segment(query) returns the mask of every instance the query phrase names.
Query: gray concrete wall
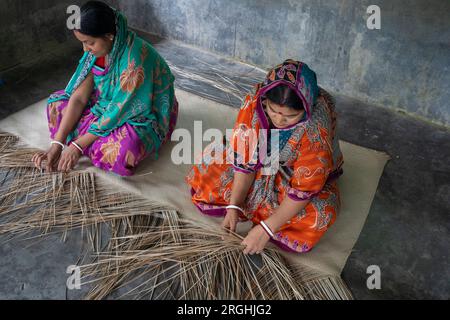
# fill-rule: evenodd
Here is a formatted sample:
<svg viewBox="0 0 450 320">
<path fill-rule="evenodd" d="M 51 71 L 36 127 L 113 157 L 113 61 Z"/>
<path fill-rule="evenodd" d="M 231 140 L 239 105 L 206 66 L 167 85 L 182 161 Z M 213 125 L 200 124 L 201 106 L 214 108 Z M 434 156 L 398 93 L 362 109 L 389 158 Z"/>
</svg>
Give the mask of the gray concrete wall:
<svg viewBox="0 0 450 320">
<path fill-rule="evenodd" d="M 274 65 L 289 57 L 305 61 L 317 72 L 320 84 L 330 90 L 374 104 L 400 110 L 450 126 L 450 0 L 338 0 L 226 0 L 118 0 L 119 6 L 127 16 L 131 26 L 166 38 L 178 40 L 243 61 L 266 68 Z M 375 3 L 381 7 L 381 30 L 370 30 L 366 27 L 367 7 Z"/>
<path fill-rule="evenodd" d="M 54 52 L 63 49 L 68 45 L 76 45 L 77 40 L 74 37 L 71 31 L 67 29 L 66 22 L 69 16 L 66 12 L 69 5 L 81 5 L 86 1 L 82 0 L 0 0 L 0 72 L 7 70 L 28 62 L 36 61 L 40 56 Z M 115 0 L 105 2 L 114 4 Z"/>
<path fill-rule="evenodd" d="M 66 27 L 66 9 L 69 4 L 77 1 L 65 1 L 53 0 L 37 1 L 15 0 L 0 0 L 0 72 L 35 59 L 41 55 L 45 54 L 57 49 L 69 40 L 69 31 Z"/>
</svg>

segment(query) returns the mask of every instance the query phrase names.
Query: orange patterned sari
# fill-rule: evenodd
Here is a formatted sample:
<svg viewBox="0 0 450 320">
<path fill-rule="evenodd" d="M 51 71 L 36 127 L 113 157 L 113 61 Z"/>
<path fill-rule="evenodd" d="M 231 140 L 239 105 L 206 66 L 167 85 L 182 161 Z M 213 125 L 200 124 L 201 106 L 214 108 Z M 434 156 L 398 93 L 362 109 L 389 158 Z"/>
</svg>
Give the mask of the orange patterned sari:
<svg viewBox="0 0 450 320">
<path fill-rule="evenodd" d="M 225 140 L 219 144 L 213 142 L 204 150 L 201 164 L 193 166 L 186 178 L 187 183 L 191 186 L 192 201 L 202 213 L 215 216 L 223 216 L 227 213 L 225 208 L 229 203 L 235 171 L 247 173 L 255 172 L 255 180 L 247 195 L 242 219 L 250 220 L 255 224 L 268 218 L 286 197 L 299 201 L 310 200 L 305 208 L 279 229 L 272 241 L 283 249 L 296 252 L 306 252 L 311 250 L 335 220 L 340 206 L 340 200 L 337 179 L 342 173 L 341 168 L 343 161 L 335 131 L 336 119 L 333 100 L 327 92 L 317 86 L 314 74 L 307 65 L 296 61 L 288 60 L 272 70 L 263 84 L 257 86 L 254 94 L 247 96 L 239 112 L 229 145 Z M 264 107 L 264 93 L 280 83 L 289 85 L 302 98 L 306 111 L 307 117 L 292 127 L 283 129 L 271 129 Z M 268 174 L 267 167 L 260 159 L 261 145 L 265 143 L 265 147 L 270 151 L 270 135 L 276 131 L 278 135 L 278 145 L 277 170 Z M 226 160 L 221 163 L 216 162 L 218 152 Z M 267 137 L 260 134 L 269 129 Z"/>
</svg>

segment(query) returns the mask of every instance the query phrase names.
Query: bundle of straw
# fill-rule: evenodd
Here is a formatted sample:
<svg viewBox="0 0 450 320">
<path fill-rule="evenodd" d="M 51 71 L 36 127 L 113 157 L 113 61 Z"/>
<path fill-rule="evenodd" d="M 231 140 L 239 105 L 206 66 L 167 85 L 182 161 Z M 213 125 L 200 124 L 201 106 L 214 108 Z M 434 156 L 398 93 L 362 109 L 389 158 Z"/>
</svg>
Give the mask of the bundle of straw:
<svg viewBox="0 0 450 320">
<path fill-rule="evenodd" d="M 0 186 L 0 235 L 14 237 L 37 234 L 42 236 L 55 232 L 61 233 L 64 240 L 69 230 L 80 229 L 88 242 L 93 260 L 80 265 L 84 285 L 90 287 L 86 299 L 103 299 L 119 294 L 118 298 L 153 299 L 352 299 L 351 293 L 340 278 L 321 274 L 305 266 L 291 265 L 274 249 L 265 249 L 261 255 L 252 257 L 243 254 L 240 235 L 227 233 L 220 228 L 184 219 L 179 212 L 135 195 L 117 191 L 97 181 L 95 174 L 81 171 L 73 171 L 69 173 L 44 173 L 34 167 L 31 161 L 32 155 L 39 150 L 24 147 L 16 136 L 6 133 L 0 133 L 0 171 L 4 177 Z M 108 240 L 103 241 L 105 232 Z"/>
</svg>

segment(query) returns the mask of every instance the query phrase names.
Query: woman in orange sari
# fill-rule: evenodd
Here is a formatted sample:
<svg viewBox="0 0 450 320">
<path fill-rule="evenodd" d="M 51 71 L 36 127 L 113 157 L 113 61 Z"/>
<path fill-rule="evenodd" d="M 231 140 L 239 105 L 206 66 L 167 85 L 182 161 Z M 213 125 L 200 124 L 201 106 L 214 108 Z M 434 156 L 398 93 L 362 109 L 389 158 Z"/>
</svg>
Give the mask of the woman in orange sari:
<svg viewBox="0 0 450 320">
<path fill-rule="evenodd" d="M 238 115 L 229 146 L 225 140 L 218 145 L 212 144 L 205 149 L 201 164 L 193 166 L 186 179 L 191 188 L 192 201 L 202 213 L 214 216 L 225 216 L 222 226 L 234 232 L 239 220 L 249 220 L 253 222 L 253 227 L 243 241 L 244 253 L 249 254 L 260 253 L 270 240 L 285 250 L 301 253 L 310 251 L 334 222 L 340 206 L 337 178 L 343 173 L 341 168 L 343 161 L 336 134 L 336 119 L 333 101 L 327 93 L 317 85 L 316 74 L 303 62 L 287 60 L 268 73 L 264 83 L 257 85 L 254 93 L 247 95 Z M 217 159 L 218 152 L 226 159 L 225 163 L 211 159 Z"/>
</svg>

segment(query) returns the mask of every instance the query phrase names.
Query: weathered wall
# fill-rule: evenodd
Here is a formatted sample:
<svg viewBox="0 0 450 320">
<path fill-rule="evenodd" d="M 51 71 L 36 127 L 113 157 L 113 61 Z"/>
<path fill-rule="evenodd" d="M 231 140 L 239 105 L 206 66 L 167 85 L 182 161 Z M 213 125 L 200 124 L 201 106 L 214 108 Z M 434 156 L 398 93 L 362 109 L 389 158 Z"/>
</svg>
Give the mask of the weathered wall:
<svg viewBox="0 0 450 320">
<path fill-rule="evenodd" d="M 15 66 L 38 59 L 41 55 L 51 53 L 52 51 L 59 50 L 68 45 L 74 45 L 76 40 L 69 29 L 67 29 L 66 22 L 69 16 L 66 12 L 69 5 L 79 5 L 84 4 L 85 0 L 0 0 L 0 72 L 13 68 Z M 115 3 L 115 0 L 104 2 Z"/>
<path fill-rule="evenodd" d="M 0 0 L 0 71 L 11 68 L 17 65 L 35 58 L 44 53 L 50 52 L 56 49 L 67 41 L 69 33 L 65 27 L 66 23 L 65 11 L 70 1 L 65 1 L 47 0 L 43 1 L 9 0 Z"/>
<path fill-rule="evenodd" d="M 371 103 L 405 111 L 450 126 L 450 0 L 379 0 L 375 2 L 381 9 L 381 30 L 369 30 L 366 25 L 367 7 L 373 3 L 368 0 L 226 0 L 118 0 L 120 8 L 124 11 L 133 27 L 168 38 L 178 40 L 240 60 L 267 68 L 289 57 L 305 61 L 317 72 L 320 84 L 329 89 Z"/>
<path fill-rule="evenodd" d="M 106 2 L 116 5 L 125 12 L 131 26 L 167 38 L 178 40 L 243 61 L 266 68 L 276 64 L 289 57 L 305 61 L 317 72 L 320 84 L 329 89 L 371 103 L 394 109 L 399 109 L 450 126 L 450 0 L 378 0 L 376 4 L 381 7 L 382 21 L 381 30 L 369 30 L 366 26 L 368 0 L 226 0 L 111 0 Z M 66 27 L 66 8 L 72 4 L 83 4 L 81 0 L 46 0 L 42 1 L 0 0 L 0 72 L 74 43 L 75 39 Z"/>
</svg>

